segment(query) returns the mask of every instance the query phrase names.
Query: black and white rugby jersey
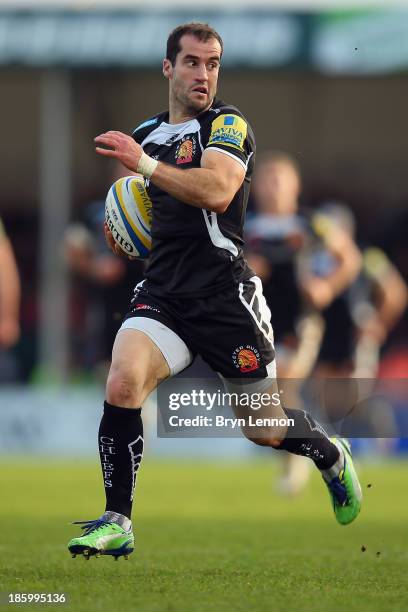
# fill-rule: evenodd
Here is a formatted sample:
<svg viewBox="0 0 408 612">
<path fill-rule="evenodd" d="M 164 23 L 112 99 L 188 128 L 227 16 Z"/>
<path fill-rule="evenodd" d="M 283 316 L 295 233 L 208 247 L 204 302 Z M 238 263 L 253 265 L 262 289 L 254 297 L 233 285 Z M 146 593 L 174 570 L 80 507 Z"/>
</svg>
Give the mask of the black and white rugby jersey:
<svg viewBox="0 0 408 612">
<path fill-rule="evenodd" d="M 147 281 L 144 286 L 153 294 L 183 297 L 196 297 L 208 295 L 254 276 L 243 258 L 243 227 L 254 161 L 255 143 L 253 131 L 238 109 L 215 99 L 212 107 L 195 118 L 180 124 L 168 124 L 169 112 L 164 112 L 144 122 L 133 132 L 133 136 L 149 156 L 181 169 L 199 167 L 204 149 L 212 148 L 237 160 L 247 170 L 244 181 L 227 210 L 221 214 L 194 207 L 178 200 L 146 180 L 146 187 L 153 204 L 152 231 L 152 249 L 146 268 Z"/>
</svg>

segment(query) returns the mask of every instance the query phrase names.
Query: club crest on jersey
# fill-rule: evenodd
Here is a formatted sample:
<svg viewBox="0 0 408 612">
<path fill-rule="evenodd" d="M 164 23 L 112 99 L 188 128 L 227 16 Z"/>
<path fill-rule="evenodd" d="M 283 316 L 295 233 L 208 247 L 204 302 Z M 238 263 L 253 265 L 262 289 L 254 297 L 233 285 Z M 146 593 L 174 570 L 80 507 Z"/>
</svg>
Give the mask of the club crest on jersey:
<svg viewBox="0 0 408 612">
<path fill-rule="evenodd" d="M 185 136 L 180 142 L 175 153 L 176 163 L 178 165 L 192 162 L 194 155 L 196 151 L 196 143 L 194 137 L 190 136 Z"/>
<path fill-rule="evenodd" d="M 235 367 L 241 371 L 239 372 L 250 372 L 256 370 L 260 367 L 260 355 L 257 349 L 250 345 L 242 345 L 237 347 L 234 351 L 232 355 L 232 359 Z"/>
</svg>

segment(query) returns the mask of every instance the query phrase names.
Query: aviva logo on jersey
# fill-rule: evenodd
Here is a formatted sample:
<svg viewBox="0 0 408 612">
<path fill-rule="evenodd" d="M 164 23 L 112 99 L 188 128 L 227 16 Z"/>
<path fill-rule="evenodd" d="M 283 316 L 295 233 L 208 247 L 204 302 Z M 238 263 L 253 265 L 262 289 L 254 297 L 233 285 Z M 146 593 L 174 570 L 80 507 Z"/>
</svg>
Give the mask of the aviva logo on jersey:
<svg viewBox="0 0 408 612">
<path fill-rule="evenodd" d="M 243 118 L 236 115 L 220 115 L 212 122 L 212 128 L 208 145 L 213 145 L 217 144 L 224 145 L 243 151 L 243 146 L 247 133 L 247 124 Z"/>
</svg>

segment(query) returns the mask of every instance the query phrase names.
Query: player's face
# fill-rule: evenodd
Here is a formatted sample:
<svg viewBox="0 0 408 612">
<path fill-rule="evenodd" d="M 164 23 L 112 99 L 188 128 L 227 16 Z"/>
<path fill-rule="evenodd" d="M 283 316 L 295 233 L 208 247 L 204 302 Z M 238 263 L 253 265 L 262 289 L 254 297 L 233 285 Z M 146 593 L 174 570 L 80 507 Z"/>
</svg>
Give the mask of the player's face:
<svg viewBox="0 0 408 612">
<path fill-rule="evenodd" d="M 284 216 L 296 213 L 298 206 L 298 199 L 300 192 L 300 183 L 299 178 L 292 166 L 284 162 L 265 162 L 257 169 L 254 184 L 254 193 L 259 212 L 280 215 Z"/>
<path fill-rule="evenodd" d="M 170 83 L 170 99 L 187 114 L 195 115 L 210 107 L 216 94 L 221 54 L 221 48 L 219 42 L 213 37 L 204 43 L 192 35 L 184 35 L 180 40 L 181 51 L 177 55 L 174 67 L 168 60 L 164 60 L 163 70 Z"/>
</svg>

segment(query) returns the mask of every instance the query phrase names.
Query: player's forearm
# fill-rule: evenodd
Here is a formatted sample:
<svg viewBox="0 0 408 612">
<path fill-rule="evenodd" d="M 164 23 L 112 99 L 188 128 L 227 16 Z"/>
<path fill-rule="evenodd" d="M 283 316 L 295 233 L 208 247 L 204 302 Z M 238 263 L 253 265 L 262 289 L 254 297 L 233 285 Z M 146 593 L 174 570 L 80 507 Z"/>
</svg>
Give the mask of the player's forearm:
<svg viewBox="0 0 408 612">
<path fill-rule="evenodd" d="M 330 286 L 334 297 L 339 295 L 350 286 L 357 276 L 361 267 L 361 259 L 357 253 L 350 259 L 341 261 L 337 269 L 330 275 L 326 279 Z"/>
<path fill-rule="evenodd" d="M 337 267 L 326 279 L 330 286 L 334 297 L 339 295 L 351 285 L 358 275 L 361 269 L 362 261 L 362 257 L 359 249 L 355 246 L 354 242 L 344 237 L 344 239 L 338 241 L 338 244 L 331 244 L 330 250 L 336 258 L 338 263 Z"/>
<path fill-rule="evenodd" d="M 214 171 L 204 168 L 194 168 L 183 170 L 175 168 L 160 161 L 150 179 L 156 186 L 165 191 L 175 198 L 185 203 L 195 207 L 219 213 L 225 212 L 230 202 L 227 195 L 228 191 L 227 187 Z"/>
<path fill-rule="evenodd" d="M 19 316 L 20 297 L 21 291 L 19 276 L 15 260 L 8 240 L 5 240 L 0 246 L 0 315 L 2 319 L 12 320 L 18 320 Z"/>
<path fill-rule="evenodd" d="M 234 162 L 227 163 L 214 158 L 210 161 L 206 158 L 205 166 L 202 162 L 200 168 L 179 169 L 163 162 L 159 162 L 145 153 L 139 144 L 130 137 L 120 132 L 112 131 L 99 135 L 94 139 L 97 145 L 96 152 L 104 156 L 117 159 L 125 166 L 134 173 L 141 174 L 154 184 L 174 198 L 189 205 L 214 212 L 224 213 L 244 179 L 245 170 Z"/>
<path fill-rule="evenodd" d="M 389 273 L 387 279 L 379 289 L 379 297 L 377 305 L 377 315 L 387 332 L 392 329 L 402 315 L 407 305 L 408 294 L 406 285 L 397 271 Z"/>
</svg>

